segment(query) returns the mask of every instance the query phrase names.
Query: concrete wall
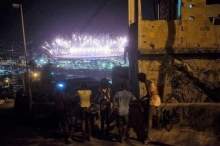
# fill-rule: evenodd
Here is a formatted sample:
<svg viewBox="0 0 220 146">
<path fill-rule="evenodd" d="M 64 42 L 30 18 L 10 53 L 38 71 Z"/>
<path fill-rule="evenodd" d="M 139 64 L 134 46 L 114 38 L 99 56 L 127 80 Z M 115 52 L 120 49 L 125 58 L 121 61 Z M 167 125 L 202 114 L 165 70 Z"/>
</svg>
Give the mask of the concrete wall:
<svg viewBox="0 0 220 146">
<path fill-rule="evenodd" d="M 174 145 L 216 145 L 216 146 L 220 144 L 220 127 L 219 123 L 220 117 L 220 104 L 187 104 L 163 104 L 157 108 L 154 117 L 154 126 L 152 134 L 152 138 L 156 141 Z"/>
<path fill-rule="evenodd" d="M 220 12 L 220 5 L 206 5 L 206 0 L 182 0 L 181 15 L 181 20 L 154 20 L 156 21 L 142 20 L 141 14 L 139 18 L 138 37 L 138 49 L 144 53 L 150 53 L 150 51 L 156 52 L 154 50 L 163 51 L 169 47 L 175 50 L 184 51 L 184 52 L 193 51 L 192 49 L 199 49 L 202 51 L 203 49 L 220 50 L 220 42 L 219 40 L 220 36 L 219 25 L 214 25 L 209 19 L 209 17 L 217 17 Z M 189 8 L 190 4 L 194 5 L 194 8 Z M 192 17 L 195 19 L 191 20 L 188 18 Z"/>
<path fill-rule="evenodd" d="M 152 80 L 157 84 L 164 102 L 171 99 L 174 94 L 178 90 L 180 98 L 188 98 L 187 101 L 182 101 L 177 99 L 177 102 L 198 102 L 197 97 L 200 98 L 199 102 L 203 102 L 207 100 L 207 95 L 203 93 L 203 89 L 195 86 L 195 82 L 190 81 L 193 79 L 188 79 L 188 83 L 186 83 L 187 78 L 183 72 L 174 71 L 174 65 L 172 60 L 176 59 L 180 59 L 183 64 L 187 64 L 190 68 L 195 76 L 194 77 L 199 79 L 203 84 L 209 84 L 210 91 L 220 88 L 220 78 L 219 74 L 220 70 L 219 66 L 220 42 L 220 25 L 214 25 L 209 19 L 209 17 L 217 17 L 220 12 L 220 4 L 210 5 L 206 5 L 206 0 L 182 0 L 181 15 L 181 20 L 156 20 L 154 21 L 144 20 L 143 21 L 139 10 L 138 29 L 138 49 L 141 55 L 146 57 L 140 57 L 138 61 L 139 72 L 143 72 L 147 74 L 148 78 Z M 175 88 L 172 83 L 176 78 L 181 79 L 182 87 Z M 140 94 L 141 96 L 145 95 L 142 83 L 140 86 Z M 190 8 L 189 5 L 193 5 L 193 8 Z M 188 19 L 193 16 L 193 20 Z M 159 57 L 155 57 L 156 55 L 160 55 Z M 179 77 L 181 73 L 183 77 Z M 185 91 L 187 87 L 191 87 Z M 191 89 L 190 93 L 186 93 Z"/>
<path fill-rule="evenodd" d="M 211 102 L 211 100 L 209 96 L 205 93 L 204 93 L 203 89 L 199 86 L 191 79 L 186 76 L 184 72 L 181 72 L 174 69 L 171 63 L 168 67 L 164 68 L 166 69 L 160 69 L 165 66 L 163 65 L 161 60 L 139 60 L 138 63 L 139 68 L 139 72 L 145 72 L 148 77 L 148 79 L 152 80 L 158 87 L 163 86 L 162 91 L 163 95 L 161 95 L 163 103 L 164 102 L 184 102 L 188 103 L 203 102 Z M 195 59 L 191 58 L 193 59 L 183 59 L 181 62 L 185 65 L 189 65 L 192 71 L 197 77 L 197 79 L 201 80 L 204 84 L 208 88 L 212 90 L 218 94 L 220 93 L 216 91 L 219 89 L 220 85 L 220 73 L 219 75 L 220 67 L 220 60 L 218 59 Z M 140 83 L 140 89 L 139 87 L 141 97 L 142 97 L 147 94 L 146 93 L 145 87 L 143 83 Z M 162 79 L 161 81 L 161 72 L 166 72 L 166 74 L 163 81 Z"/>
<path fill-rule="evenodd" d="M 220 44 L 219 40 L 219 36 L 217 38 L 216 35 L 219 35 L 219 30 L 218 27 L 213 25 L 207 18 L 207 20 L 203 20 L 197 19 L 199 20 L 162 20 L 148 21 L 146 20 L 140 21 L 140 25 L 142 26 L 139 30 L 139 50 L 145 52 L 154 51 L 158 49 L 162 49 L 161 51 L 165 49 L 166 48 L 171 47 L 176 50 L 178 51 L 180 49 L 185 49 L 186 52 L 196 48 L 203 49 L 219 49 Z"/>
</svg>

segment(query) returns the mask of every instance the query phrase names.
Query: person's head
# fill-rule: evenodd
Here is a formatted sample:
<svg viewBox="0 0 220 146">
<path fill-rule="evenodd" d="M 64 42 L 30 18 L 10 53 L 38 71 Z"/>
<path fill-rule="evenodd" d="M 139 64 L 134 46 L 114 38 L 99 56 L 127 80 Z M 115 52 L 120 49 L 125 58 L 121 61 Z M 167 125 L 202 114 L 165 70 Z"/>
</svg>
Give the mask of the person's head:
<svg viewBox="0 0 220 146">
<path fill-rule="evenodd" d="M 126 82 L 122 82 L 121 85 L 121 89 L 123 90 L 127 90 L 127 86 Z"/>
<path fill-rule="evenodd" d="M 88 87 L 88 83 L 86 81 L 82 81 L 80 84 L 80 87 L 84 89 L 86 89 Z"/>
<path fill-rule="evenodd" d="M 137 77 L 140 82 L 145 82 L 146 78 L 146 74 L 141 72 L 139 73 L 138 73 Z"/>
<path fill-rule="evenodd" d="M 100 84 L 101 88 L 105 88 L 103 89 L 108 88 L 109 84 L 109 82 L 107 78 L 103 78 L 100 80 Z"/>
</svg>

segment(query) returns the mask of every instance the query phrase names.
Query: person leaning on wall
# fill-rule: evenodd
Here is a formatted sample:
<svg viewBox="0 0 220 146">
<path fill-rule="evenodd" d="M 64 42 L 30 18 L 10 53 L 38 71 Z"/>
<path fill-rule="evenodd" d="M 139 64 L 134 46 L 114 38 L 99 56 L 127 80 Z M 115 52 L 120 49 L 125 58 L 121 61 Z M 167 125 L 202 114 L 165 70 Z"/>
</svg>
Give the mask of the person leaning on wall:
<svg viewBox="0 0 220 146">
<path fill-rule="evenodd" d="M 142 102 L 143 100 L 145 104 L 143 106 L 144 112 L 143 110 L 144 124 L 148 125 L 147 126 L 147 137 L 145 141 L 144 140 L 144 144 L 148 144 L 152 141 L 151 134 L 152 122 L 153 118 L 153 114 L 155 110 L 155 107 L 160 105 L 161 103 L 161 102 L 156 85 L 150 80 L 148 80 L 146 74 L 141 72 L 142 73 L 138 73 L 137 77 L 140 82 L 145 84 L 145 88 L 146 88 L 147 95 L 140 99 Z"/>
</svg>

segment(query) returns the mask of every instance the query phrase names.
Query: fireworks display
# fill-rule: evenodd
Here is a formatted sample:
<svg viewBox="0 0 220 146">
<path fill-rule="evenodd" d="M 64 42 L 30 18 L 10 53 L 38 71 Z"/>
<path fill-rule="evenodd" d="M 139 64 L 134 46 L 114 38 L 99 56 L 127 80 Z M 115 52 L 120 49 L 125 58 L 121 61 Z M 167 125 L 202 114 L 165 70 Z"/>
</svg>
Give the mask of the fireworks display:
<svg viewBox="0 0 220 146">
<path fill-rule="evenodd" d="M 112 35 L 108 34 L 98 34 L 100 35 L 95 34 L 91 35 L 92 34 L 79 34 L 75 33 L 74 35 L 73 33 L 71 38 L 66 38 L 59 36 L 54 39 L 51 43 L 46 42 L 44 46 L 42 48 L 46 49 L 53 57 L 57 58 L 61 57 L 62 58 L 85 58 L 96 57 L 101 58 L 99 57 L 123 56 L 125 47 L 126 47 L 127 43 L 127 38 L 125 37 L 113 37 Z"/>
</svg>

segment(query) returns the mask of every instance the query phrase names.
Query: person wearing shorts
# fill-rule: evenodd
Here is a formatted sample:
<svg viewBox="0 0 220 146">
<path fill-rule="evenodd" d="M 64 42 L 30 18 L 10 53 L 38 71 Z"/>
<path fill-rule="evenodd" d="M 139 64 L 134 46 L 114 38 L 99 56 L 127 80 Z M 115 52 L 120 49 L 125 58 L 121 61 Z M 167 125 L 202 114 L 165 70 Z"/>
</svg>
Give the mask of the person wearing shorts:
<svg viewBox="0 0 220 146">
<path fill-rule="evenodd" d="M 88 83 L 86 81 L 82 81 L 80 85 L 80 87 L 77 91 L 78 96 L 79 96 L 80 111 L 81 115 L 82 127 L 82 137 L 84 142 L 86 138 L 87 135 L 87 139 L 90 141 L 92 139 L 91 136 L 91 125 L 90 120 L 91 112 L 90 108 L 89 108 L 91 104 L 90 101 L 91 96 L 92 92 L 91 89 L 88 88 Z M 87 132 L 86 130 L 87 128 Z"/>
<path fill-rule="evenodd" d="M 128 132 L 128 122 L 129 110 L 129 106 L 130 102 L 136 100 L 136 98 L 131 92 L 127 91 L 127 86 L 125 82 L 124 81 L 121 85 L 121 89 L 123 90 L 117 92 L 114 97 L 113 100 L 113 104 L 114 108 L 117 102 L 118 106 L 117 125 L 119 132 L 119 141 L 122 142 L 126 139 L 125 134 L 129 133 Z"/>
</svg>

